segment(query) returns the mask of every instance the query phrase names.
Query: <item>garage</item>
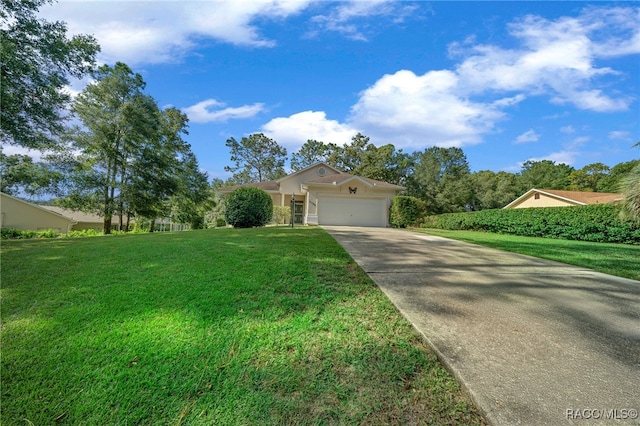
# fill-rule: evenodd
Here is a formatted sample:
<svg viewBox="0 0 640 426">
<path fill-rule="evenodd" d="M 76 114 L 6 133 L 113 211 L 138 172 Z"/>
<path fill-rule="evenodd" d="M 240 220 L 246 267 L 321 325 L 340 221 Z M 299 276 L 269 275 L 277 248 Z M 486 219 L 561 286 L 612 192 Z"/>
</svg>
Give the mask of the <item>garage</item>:
<svg viewBox="0 0 640 426">
<path fill-rule="evenodd" d="M 326 197 L 318 197 L 318 221 L 320 225 L 370 226 L 375 227 L 387 227 L 387 213 L 386 203 L 384 198 L 365 198 L 343 197 Z"/>
</svg>

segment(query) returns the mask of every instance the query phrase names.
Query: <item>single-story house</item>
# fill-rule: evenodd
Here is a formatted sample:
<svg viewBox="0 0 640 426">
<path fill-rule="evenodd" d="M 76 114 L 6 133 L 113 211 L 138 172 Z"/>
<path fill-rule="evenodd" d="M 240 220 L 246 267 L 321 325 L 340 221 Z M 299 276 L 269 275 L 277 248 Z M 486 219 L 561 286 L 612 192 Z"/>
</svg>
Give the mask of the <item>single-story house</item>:
<svg viewBox="0 0 640 426">
<path fill-rule="evenodd" d="M 93 229 L 99 231 L 103 231 L 103 217 L 93 214 L 89 214 L 78 211 L 52 206 L 37 205 L 3 193 L 1 193 L 1 212 L 2 218 L 1 227 L 25 230 L 43 230 L 52 229 L 60 233 L 67 233 L 70 231 Z M 118 218 L 114 216 L 112 220 L 112 229 L 119 229 L 119 223 Z"/>
<path fill-rule="evenodd" d="M 621 202 L 623 198 L 622 194 L 616 193 L 593 192 L 544 189 L 539 189 L 533 188 L 504 207 L 504 209 L 509 209 L 539 207 L 552 207 L 579 206 L 595 204 L 604 204 L 609 203 L 613 204 Z"/>
<path fill-rule="evenodd" d="M 75 231 L 93 229 L 91 230 L 102 231 L 104 227 L 104 221 L 103 217 L 95 214 L 72 210 L 54 206 L 42 206 L 44 208 L 64 216 L 72 219 L 75 223 L 71 229 Z M 112 230 L 119 230 L 119 218 L 116 216 L 112 216 Z"/>
<path fill-rule="evenodd" d="M 24 230 L 34 230 L 34 231 L 51 229 L 61 233 L 66 233 L 70 231 L 77 222 L 71 218 L 50 210 L 42 206 L 36 205 L 0 192 L 1 228 L 10 228 Z"/>
<path fill-rule="evenodd" d="M 294 223 L 309 225 L 339 225 L 385 227 L 389 225 L 389 211 L 391 200 L 405 187 L 345 173 L 324 163 L 320 162 L 277 180 L 221 188 L 220 192 L 228 194 L 238 187 L 245 186 L 259 187 L 271 195 L 275 206 L 290 206 L 293 197 L 294 203 Z"/>
</svg>

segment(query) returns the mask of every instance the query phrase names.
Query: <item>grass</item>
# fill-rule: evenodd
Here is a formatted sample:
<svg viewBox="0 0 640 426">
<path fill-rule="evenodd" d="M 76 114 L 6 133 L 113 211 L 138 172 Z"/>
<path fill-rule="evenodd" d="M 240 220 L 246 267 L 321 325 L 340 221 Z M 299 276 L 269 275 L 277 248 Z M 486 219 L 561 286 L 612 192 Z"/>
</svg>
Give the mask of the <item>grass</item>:
<svg viewBox="0 0 640 426">
<path fill-rule="evenodd" d="M 76 424 L 248 425 L 257 424 L 486 424 L 452 378 L 425 346 L 410 325 L 337 243 L 320 228 L 265 228 L 237 230 L 230 229 L 78 239 L 2 241 L 1 422 L 5 425 Z"/>
<path fill-rule="evenodd" d="M 452 231 L 448 230 L 415 228 L 411 230 L 434 235 L 459 240 L 504 250 L 588 268 L 611 275 L 640 280 L 640 246 L 632 245 L 605 243 L 596 243 L 555 239 L 516 236 L 473 231 Z"/>
</svg>

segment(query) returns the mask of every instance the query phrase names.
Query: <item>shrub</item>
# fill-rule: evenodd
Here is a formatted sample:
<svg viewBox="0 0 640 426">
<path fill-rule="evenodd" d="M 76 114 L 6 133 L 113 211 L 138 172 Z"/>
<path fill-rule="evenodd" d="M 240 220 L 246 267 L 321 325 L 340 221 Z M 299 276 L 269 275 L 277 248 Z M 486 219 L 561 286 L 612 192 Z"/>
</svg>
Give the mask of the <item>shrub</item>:
<svg viewBox="0 0 640 426">
<path fill-rule="evenodd" d="M 269 194 L 265 191 L 259 188 L 253 187 L 241 187 L 230 193 L 226 200 L 226 222 L 236 228 L 245 228 L 263 226 L 270 222 L 273 216 L 273 202 Z"/>
<path fill-rule="evenodd" d="M 415 226 L 425 213 L 426 209 L 423 201 L 417 198 L 409 196 L 397 196 L 393 198 L 390 210 L 390 224 L 394 227 L 405 228 L 408 226 Z"/>
<path fill-rule="evenodd" d="M 56 231 L 51 229 L 37 231 L 29 230 L 23 230 L 8 228 L 3 228 L 0 233 L 0 239 L 24 239 L 41 238 L 39 239 L 48 238 L 56 238 L 61 235 Z"/>
<path fill-rule="evenodd" d="M 621 220 L 619 214 L 621 207 L 608 204 L 570 207 L 557 207 L 541 208 L 486 210 L 477 212 L 444 214 L 425 218 L 422 227 L 455 230 L 471 230 L 527 236 L 541 237 L 598 242 L 640 244 L 640 225 L 630 221 Z"/>
<path fill-rule="evenodd" d="M 215 224 L 216 227 L 224 227 L 226 226 L 226 222 L 224 218 L 217 218 Z"/>
<path fill-rule="evenodd" d="M 291 215 L 291 207 L 285 206 L 273 206 L 273 216 L 272 223 L 276 224 L 286 224 L 290 223 Z"/>
</svg>

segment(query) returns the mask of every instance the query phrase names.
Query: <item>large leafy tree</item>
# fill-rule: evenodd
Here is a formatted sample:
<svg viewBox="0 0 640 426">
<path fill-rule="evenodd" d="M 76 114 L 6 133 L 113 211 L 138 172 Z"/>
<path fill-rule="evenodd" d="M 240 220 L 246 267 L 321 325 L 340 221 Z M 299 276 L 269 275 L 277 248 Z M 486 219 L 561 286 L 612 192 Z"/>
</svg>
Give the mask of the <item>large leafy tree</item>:
<svg viewBox="0 0 640 426">
<path fill-rule="evenodd" d="M 600 183 L 610 172 L 610 168 L 602 163 L 594 163 L 585 166 L 581 169 L 572 171 L 569 176 L 570 184 L 568 188 L 572 190 L 597 192 L 601 186 Z"/>
<path fill-rule="evenodd" d="M 459 148 L 432 147 L 415 155 L 415 171 L 406 185 L 408 194 L 426 201 L 427 214 L 438 214 L 452 212 L 463 211 L 471 206 L 473 202 L 473 194 L 470 183 L 470 169 L 464 152 Z"/>
<path fill-rule="evenodd" d="M 62 179 L 61 172 L 52 169 L 48 164 L 41 162 L 34 162 L 33 158 L 27 155 L 17 154 L 6 156 L 0 148 L 0 191 L 12 195 L 18 195 L 22 193 L 32 196 L 51 192 Z"/>
<path fill-rule="evenodd" d="M 488 170 L 484 170 L 473 173 L 470 180 L 470 186 L 474 195 L 473 209 L 478 210 L 502 208 L 513 200 L 518 197 L 517 180 L 517 175 L 507 172 L 501 171 L 497 173 Z"/>
<path fill-rule="evenodd" d="M 70 94 L 63 89 L 69 84 L 69 77 L 80 78 L 88 74 L 95 64 L 95 56 L 100 49 L 93 36 L 81 35 L 67 38 L 65 22 L 48 22 L 36 16 L 38 9 L 45 4 L 53 2 L 49 0 L 3 0 L 0 6 L 0 140 L 3 144 L 12 144 L 34 149 L 45 149 L 57 146 L 57 138 L 64 128 L 64 119 L 67 114 L 66 109 L 71 100 Z"/>
<path fill-rule="evenodd" d="M 544 189 L 555 189 L 559 190 L 568 189 L 570 184 L 570 176 L 575 168 L 563 163 L 557 164 L 553 161 L 549 160 L 534 161 L 530 160 L 524 163 L 521 170 L 519 180 L 519 187 L 521 194 L 533 188 Z"/>
<path fill-rule="evenodd" d="M 612 167 L 607 175 L 601 178 L 598 182 L 598 192 L 608 192 L 613 193 L 621 191 L 621 182 L 636 166 L 640 165 L 640 160 L 631 160 L 631 161 L 620 163 Z"/>
<path fill-rule="evenodd" d="M 239 142 L 234 138 L 229 138 L 226 142 L 226 146 L 230 149 L 233 166 L 225 166 L 225 171 L 232 172 L 233 176 L 230 178 L 230 182 L 238 184 L 275 180 L 286 175 L 284 168 L 287 155 L 286 149 L 282 147 L 274 140 L 269 138 L 261 133 L 252 134 L 248 137 L 243 137 Z"/>
<path fill-rule="evenodd" d="M 318 141 L 310 138 L 298 151 L 292 154 L 290 163 L 292 171 L 298 171 L 319 162 L 324 162 L 328 163 L 330 155 L 339 148 L 333 143 L 326 144 L 322 141 Z"/>
<path fill-rule="evenodd" d="M 110 233 L 113 214 L 121 210 L 128 199 L 126 195 L 127 185 L 134 171 L 134 160 L 141 158 L 150 153 L 151 149 L 144 149 L 150 141 L 156 140 L 160 125 L 158 109 L 154 100 L 143 92 L 145 84 L 141 76 L 133 72 L 126 64 L 116 63 L 114 67 L 104 65 L 92 74 L 95 80 L 75 99 L 73 110 L 84 126 L 71 136 L 72 144 L 71 148 L 81 152 L 70 175 L 75 184 L 69 200 L 74 200 L 73 207 L 101 212 L 104 219 L 104 233 Z"/>
</svg>

